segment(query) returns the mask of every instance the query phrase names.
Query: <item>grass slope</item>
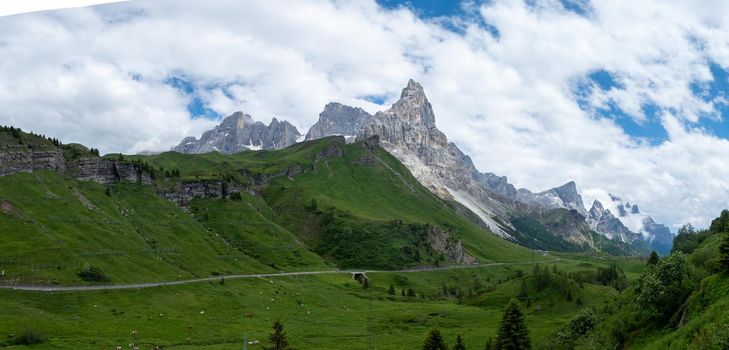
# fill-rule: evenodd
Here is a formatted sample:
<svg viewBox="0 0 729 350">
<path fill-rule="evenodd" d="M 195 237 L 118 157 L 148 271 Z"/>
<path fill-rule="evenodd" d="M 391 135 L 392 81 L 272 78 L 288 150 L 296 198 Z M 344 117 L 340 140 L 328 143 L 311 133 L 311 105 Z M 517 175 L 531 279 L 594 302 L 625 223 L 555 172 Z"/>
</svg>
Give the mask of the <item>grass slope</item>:
<svg viewBox="0 0 729 350">
<path fill-rule="evenodd" d="M 409 224 L 430 224 L 451 230 L 456 236 L 461 238 L 468 251 L 481 261 L 514 261 L 531 257 L 529 250 L 499 238 L 472 223 L 457 213 L 452 205 L 438 198 L 420 184 L 399 161 L 381 148 L 368 148 L 363 143 L 345 144 L 334 138 L 301 143 L 283 150 L 274 151 L 244 152 L 232 155 L 213 153 L 198 155 L 186 155 L 170 152 L 152 156 L 139 156 L 131 157 L 165 169 L 180 169 L 184 179 L 234 177 L 242 181 L 254 174 L 276 174 L 291 168 L 301 169 L 301 173 L 294 176 L 275 176 L 263 194 L 266 205 L 273 211 L 272 220 L 304 241 L 312 251 L 321 248 L 321 236 L 326 230 L 321 216 L 334 209 L 335 217 L 347 221 L 339 224 L 354 227 L 374 227 L 367 232 L 387 231 L 393 221 Z M 371 255 L 388 256 L 399 255 L 405 245 L 396 239 L 398 235 L 391 235 L 392 240 L 378 245 L 382 249 Z M 352 245 L 345 254 L 356 254 L 363 246 Z M 319 204 L 317 210 L 310 209 L 312 200 Z M 337 154 L 333 156 L 321 156 L 327 152 Z M 408 265 L 417 265 L 418 261 L 411 261 Z"/>
<path fill-rule="evenodd" d="M 179 279 L 210 275 L 214 270 L 222 273 L 267 270 L 271 269 L 230 246 L 216 234 L 208 230 L 170 202 L 159 197 L 150 188 L 135 184 L 118 184 L 111 188 L 111 196 L 105 195 L 106 187 L 98 184 L 65 179 L 53 172 L 42 171 L 29 174 L 17 174 L 0 178 L 0 200 L 4 205 L 0 217 L 2 231 L 0 267 L 6 272 L 0 279 L 5 282 L 53 284 L 79 283 L 78 271 L 85 265 L 100 266 L 112 282 L 135 282 Z"/>
<path fill-rule="evenodd" d="M 168 349 L 226 349 L 239 347 L 244 332 L 249 340 L 260 340 L 264 345 L 274 319 L 283 320 L 291 345 L 299 349 L 367 349 L 370 329 L 377 349 L 418 349 L 431 327 L 439 327 L 450 346 L 460 333 L 470 348 L 481 348 L 488 338 L 496 335 L 504 303 L 515 295 L 522 278 L 530 281 L 531 264 L 409 273 L 370 273 L 372 293 L 364 289 L 347 274 L 338 275 L 236 280 L 136 290 L 50 293 L 23 292 L 0 290 L 0 334 L 19 334 L 28 327 L 47 338 L 46 342 L 32 347 L 36 349 L 65 348 L 94 348 L 109 349 L 134 343 L 144 348 L 160 345 Z M 542 292 L 530 290 L 531 306 L 525 308 L 526 320 L 534 345 L 542 342 L 567 321 L 577 309 L 600 304 L 616 292 L 608 287 L 587 284 L 574 295 L 582 298 L 584 305 L 567 300 L 559 293 L 549 289 Z M 575 265 L 576 261 L 562 261 L 556 264 L 561 269 Z M 415 297 L 402 296 L 401 291 L 413 288 Z M 396 295 L 388 295 L 387 290 L 391 284 L 396 289 Z M 443 285 L 456 292 L 443 294 Z"/>
</svg>

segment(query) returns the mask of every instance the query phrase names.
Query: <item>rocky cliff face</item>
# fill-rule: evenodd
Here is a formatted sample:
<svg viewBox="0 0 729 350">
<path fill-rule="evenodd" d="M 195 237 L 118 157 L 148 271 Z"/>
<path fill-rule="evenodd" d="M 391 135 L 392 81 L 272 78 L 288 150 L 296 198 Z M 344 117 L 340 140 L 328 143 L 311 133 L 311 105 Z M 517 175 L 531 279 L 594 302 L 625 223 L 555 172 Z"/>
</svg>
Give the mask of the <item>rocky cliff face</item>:
<svg viewBox="0 0 729 350">
<path fill-rule="evenodd" d="M 208 181 L 183 181 L 178 183 L 174 189 L 159 192 L 159 195 L 173 202 L 182 208 L 186 208 L 191 200 L 195 198 L 215 198 L 213 199 L 225 198 L 234 193 L 248 191 L 248 187 L 237 184 L 215 180 Z"/>
<path fill-rule="evenodd" d="M 565 184 L 539 193 L 533 193 L 526 189 L 519 189 L 517 196 L 517 200 L 526 203 L 534 203 L 550 209 L 561 208 L 575 210 L 586 218 L 587 216 L 587 210 L 585 209 L 581 195 L 577 191 L 575 181 L 570 181 Z"/>
<path fill-rule="evenodd" d="M 618 218 L 613 215 L 609 209 L 605 209 L 601 202 L 595 200 L 588 214 L 587 222 L 593 230 L 611 239 L 616 239 L 622 242 L 631 243 L 642 238 L 639 234 L 633 232 L 624 225 Z"/>
<path fill-rule="evenodd" d="M 149 172 L 145 171 L 138 165 L 117 160 L 105 159 L 98 157 L 86 157 L 68 163 L 68 173 L 72 174 L 76 179 L 84 181 L 92 181 L 103 184 L 111 184 L 121 182 L 136 182 L 151 185 L 153 181 Z"/>
<path fill-rule="evenodd" d="M 306 136 L 305 140 L 311 140 L 318 139 L 329 136 L 342 136 L 349 140 L 353 140 L 356 136 L 360 128 L 370 120 L 372 116 L 361 108 L 356 108 L 340 104 L 340 103 L 333 102 L 326 105 L 323 111 L 320 113 L 318 121 L 311 127 Z"/>
<path fill-rule="evenodd" d="M 446 258 L 451 261 L 455 262 L 459 264 L 470 265 L 476 263 L 476 259 L 465 251 L 463 247 L 461 239 L 454 238 L 450 232 L 441 229 L 434 226 L 429 226 L 428 229 L 427 238 L 428 242 L 434 251 L 441 253 Z"/>
<path fill-rule="evenodd" d="M 672 245 L 673 235 L 668 227 L 664 225 L 656 223 L 651 216 L 641 212 L 638 205 L 625 202 L 619 197 L 609 194 L 609 201 L 605 206 L 614 210 L 617 214 L 617 218 L 637 237 L 647 243 L 650 248 L 662 254 L 669 254 Z"/>
<path fill-rule="evenodd" d="M 5 145 L 0 148 L 0 176 L 21 172 L 32 172 L 35 170 L 45 170 L 64 171 L 66 167 L 66 162 L 63 153 L 60 149 L 56 148 L 47 147 L 32 149 L 24 145 Z"/>
<path fill-rule="evenodd" d="M 473 211 L 496 234 L 508 237 L 502 227 L 493 217 L 499 213 L 505 213 L 508 206 L 495 198 L 500 197 L 486 188 L 477 181 L 478 172 L 469 158 L 454 144 L 449 142 L 444 134 L 436 127 L 434 113 L 421 85 L 411 79 L 402 92 L 399 100 L 388 110 L 376 113 L 358 132 L 357 139 L 365 139 L 377 135 L 382 146 L 402 162 L 423 185 L 442 198 L 454 199 Z"/>
<path fill-rule="evenodd" d="M 506 176 L 499 176 L 492 173 L 488 172 L 486 173 L 481 173 L 476 176 L 477 181 L 483 185 L 490 190 L 494 192 L 512 200 L 517 200 L 518 191 L 513 185 L 509 183 Z"/>
<path fill-rule="evenodd" d="M 285 148 L 296 143 L 302 136 L 294 126 L 286 121 L 278 121 L 275 117 L 268 126 L 260 122 L 254 121 L 251 116 L 241 112 L 237 112 L 225 118 L 218 126 L 210 130 L 206 131 L 199 140 L 194 137 L 188 137 L 182 140 L 173 150 L 182 153 L 206 153 L 215 151 L 230 154 L 246 150 L 273 149 Z"/>
<path fill-rule="evenodd" d="M 0 176 L 23 172 L 29 173 L 34 171 L 45 170 L 55 171 L 83 181 L 92 181 L 104 184 L 109 184 L 121 182 L 137 182 L 147 184 L 152 184 L 151 175 L 137 164 L 125 162 L 117 160 L 107 159 L 92 155 L 84 155 L 74 159 L 68 159 L 62 148 L 49 146 L 38 146 L 30 147 L 26 145 L 2 145 L 0 149 Z"/>
</svg>

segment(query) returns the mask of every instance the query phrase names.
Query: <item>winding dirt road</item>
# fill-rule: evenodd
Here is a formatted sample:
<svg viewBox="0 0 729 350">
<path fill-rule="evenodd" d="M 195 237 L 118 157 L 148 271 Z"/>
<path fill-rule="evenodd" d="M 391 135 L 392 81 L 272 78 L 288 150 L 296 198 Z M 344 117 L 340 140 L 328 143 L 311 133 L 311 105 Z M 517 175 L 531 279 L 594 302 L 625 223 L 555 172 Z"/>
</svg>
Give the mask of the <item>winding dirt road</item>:
<svg viewBox="0 0 729 350">
<path fill-rule="evenodd" d="M 96 285 L 25 285 L 21 284 L 11 285 L 0 285 L 0 288 L 7 289 L 27 291 L 50 292 L 81 291 L 116 290 L 149 288 L 156 287 L 181 285 L 212 281 L 239 279 L 261 278 L 295 276 L 317 275 L 328 274 L 351 274 L 356 272 L 363 273 L 410 273 L 434 271 L 462 269 L 482 268 L 487 267 L 513 265 L 526 265 L 536 263 L 542 263 L 555 262 L 562 259 L 557 259 L 526 262 L 506 262 L 471 265 L 467 265 L 440 267 L 414 268 L 409 269 L 385 271 L 377 270 L 334 270 L 312 271 L 251 274 L 225 275 L 202 278 L 183 280 L 160 282 L 154 282 L 130 284 Z"/>
</svg>

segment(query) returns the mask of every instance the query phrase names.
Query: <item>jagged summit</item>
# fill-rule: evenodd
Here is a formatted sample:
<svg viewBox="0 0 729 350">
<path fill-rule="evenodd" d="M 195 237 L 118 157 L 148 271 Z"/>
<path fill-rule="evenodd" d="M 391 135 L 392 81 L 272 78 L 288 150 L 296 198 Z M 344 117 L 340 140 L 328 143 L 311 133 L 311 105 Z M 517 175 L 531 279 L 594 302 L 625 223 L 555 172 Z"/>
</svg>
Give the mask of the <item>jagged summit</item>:
<svg viewBox="0 0 729 350">
<path fill-rule="evenodd" d="M 277 149 L 284 148 L 296 143 L 302 136 L 294 126 L 287 121 L 280 121 L 276 118 L 272 119 L 268 126 L 259 121 L 255 121 L 251 116 L 242 112 L 236 112 L 226 118 L 217 126 L 211 130 L 206 131 L 199 140 L 194 137 L 187 137 L 177 146 L 172 150 L 183 153 L 204 153 L 216 151 L 223 153 L 235 153 L 246 150 L 269 149 Z"/>
<path fill-rule="evenodd" d="M 479 222 L 496 234 L 509 239 L 523 240 L 513 235 L 516 229 L 513 219 L 520 216 L 546 217 L 545 213 L 568 209 L 565 215 L 575 218 L 582 217 L 581 225 L 588 229 L 592 229 L 608 237 L 630 243 L 640 236 L 629 229 L 630 225 L 625 220 L 640 215 L 637 205 L 614 206 L 613 201 L 621 201 L 618 197 L 610 195 L 610 203 L 605 204 L 595 201 L 588 212 L 585 207 L 581 196 L 574 181 L 540 192 L 533 192 L 524 188 L 518 189 L 508 181 L 507 177 L 488 172 L 481 173 L 474 165 L 470 157 L 464 153 L 436 127 L 434 112 L 422 85 L 411 78 L 401 92 L 400 97 L 389 109 L 371 115 L 362 109 L 348 106 L 335 102 L 328 103 L 320 114 L 318 120 L 309 130 L 305 139 L 312 140 L 335 135 L 342 136 L 346 140 L 367 140 L 376 135 L 381 146 L 403 163 L 421 184 L 440 197 L 458 202 L 477 216 L 474 220 Z M 231 153 L 246 149 L 260 149 L 281 148 L 295 143 L 299 137 L 298 131 L 290 124 L 274 119 L 269 126 L 254 121 L 250 116 L 237 112 L 224 120 L 216 128 L 205 133 L 200 139 L 186 138 L 175 150 L 191 153 L 215 151 Z M 572 230 L 575 234 L 560 232 L 554 234 L 579 244 L 592 241 L 582 230 Z"/>
<path fill-rule="evenodd" d="M 605 209 L 601 201 L 595 200 L 591 208 L 588 213 L 586 220 L 591 229 L 611 239 L 615 239 L 622 242 L 631 243 L 641 238 L 641 236 L 633 232 L 624 225 L 618 218 L 613 215 L 609 209 Z"/>
<path fill-rule="evenodd" d="M 361 108 L 350 107 L 336 102 L 331 102 L 326 105 L 324 109 L 319 115 L 318 121 L 311 127 L 306 136 L 305 140 L 312 140 L 322 138 L 328 136 L 340 135 L 345 137 L 345 139 L 352 139 L 356 136 L 359 129 L 373 117 Z"/>
<path fill-rule="evenodd" d="M 432 107 L 427 98 L 421 84 L 411 79 L 410 79 L 407 86 L 402 90 L 400 98 L 389 110 L 381 113 L 391 117 L 395 116 L 399 118 L 403 118 L 408 122 L 412 124 L 421 124 L 429 128 L 435 128 L 435 118 Z"/>
</svg>

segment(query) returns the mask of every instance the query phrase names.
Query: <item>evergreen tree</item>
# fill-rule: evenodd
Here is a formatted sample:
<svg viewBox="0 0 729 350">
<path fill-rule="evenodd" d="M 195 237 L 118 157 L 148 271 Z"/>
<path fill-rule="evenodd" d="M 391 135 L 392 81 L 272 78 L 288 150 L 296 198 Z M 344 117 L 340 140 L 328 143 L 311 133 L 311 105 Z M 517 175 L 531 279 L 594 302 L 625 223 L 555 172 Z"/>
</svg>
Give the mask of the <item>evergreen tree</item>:
<svg viewBox="0 0 729 350">
<path fill-rule="evenodd" d="M 524 278 L 522 278 L 521 283 L 520 290 L 518 294 L 517 293 L 517 298 L 522 301 L 527 299 L 528 297 L 528 291 L 526 281 Z"/>
<path fill-rule="evenodd" d="M 729 232 L 729 210 L 724 209 L 721 213 L 720 216 L 712 221 L 710 227 L 710 231 L 716 233 L 722 233 Z"/>
<path fill-rule="evenodd" d="M 498 350 L 520 350 L 531 349 L 531 345 L 523 315 L 518 305 L 514 300 L 505 308 L 501 324 L 499 329 L 495 348 Z"/>
<path fill-rule="evenodd" d="M 463 340 L 461 335 L 459 334 L 457 337 L 456 342 L 452 349 L 453 350 L 466 350 L 466 348 Z"/>
<path fill-rule="evenodd" d="M 288 350 L 292 349 L 288 346 L 288 342 L 286 338 L 286 335 L 283 329 L 283 324 L 278 320 L 276 320 L 273 325 L 273 332 L 269 336 L 269 340 L 273 346 L 264 348 L 266 350 Z"/>
<path fill-rule="evenodd" d="M 394 287 L 391 285 L 390 285 L 387 292 L 388 295 L 395 295 L 396 293 Z"/>
<path fill-rule="evenodd" d="M 423 350 L 448 350 L 444 342 L 438 329 L 434 328 L 430 332 L 423 346 Z"/>
<path fill-rule="evenodd" d="M 723 238 L 719 247 L 720 253 L 720 265 L 723 270 L 727 272 L 729 272 L 729 235 L 725 235 Z"/>
<path fill-rule="evenodd" d="M 494 337 L 489 337 L 485 344 L 484 350 L 495 350 L 495 344 L 493 338 Z"/>
<path fill-rule="evenodd" d="M 657 265 L 659 261 L 659 257 L 656 251 L 652 251 L 652 252 L 647 262 L 647 265 L 650 266 L 655 266 Z"/>
<path fill-rule="evenodd" d="M 105 191 L 105 195 L 111 197 L 112 194 L 110 189 L 108 186 Z"/>
</svg>

